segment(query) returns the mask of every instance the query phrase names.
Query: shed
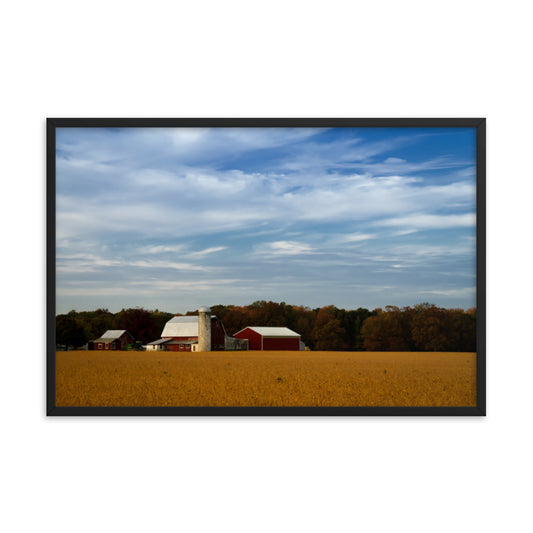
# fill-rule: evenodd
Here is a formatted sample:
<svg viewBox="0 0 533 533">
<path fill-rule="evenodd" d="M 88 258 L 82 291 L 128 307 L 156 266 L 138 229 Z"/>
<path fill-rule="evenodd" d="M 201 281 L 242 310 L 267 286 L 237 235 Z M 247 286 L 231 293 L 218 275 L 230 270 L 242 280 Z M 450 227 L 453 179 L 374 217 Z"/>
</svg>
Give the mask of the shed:
<svg viewBox="0 0 533 533">
<path fill-rule="evenodd" d="M 299 351 L 301 347 L 300 343 L 301 335 L 293 331 L 286 327 L 260 327 L 254 326 L 252 327 L 247 327 L 234 334 L 235 338 L 248 340 L 250 350 L 292 350 Z"/>
<path fill-rule="evenodd" d="M 171 339 L 158 339 L 160 340 L 153 341 L 146 344 L 146 350 L 149 351 L 159 351 L 166 350 L 166 343 L 170 342 Z"/>
</svg>

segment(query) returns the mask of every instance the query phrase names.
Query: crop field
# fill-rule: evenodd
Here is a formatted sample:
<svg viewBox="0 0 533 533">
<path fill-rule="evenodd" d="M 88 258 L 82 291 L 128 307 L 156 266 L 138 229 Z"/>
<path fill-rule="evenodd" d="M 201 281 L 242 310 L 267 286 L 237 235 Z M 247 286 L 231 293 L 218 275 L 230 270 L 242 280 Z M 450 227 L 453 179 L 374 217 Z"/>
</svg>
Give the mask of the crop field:
<svg viewBox="0 0 533 533">
<path fill-rule="evenodd" d="M 56 406 L 476 406 L 476 353 L 413 352 L 215 352 L 193 353 L 180 352 L 73 351 L 56 353 Z"/>
</svg>

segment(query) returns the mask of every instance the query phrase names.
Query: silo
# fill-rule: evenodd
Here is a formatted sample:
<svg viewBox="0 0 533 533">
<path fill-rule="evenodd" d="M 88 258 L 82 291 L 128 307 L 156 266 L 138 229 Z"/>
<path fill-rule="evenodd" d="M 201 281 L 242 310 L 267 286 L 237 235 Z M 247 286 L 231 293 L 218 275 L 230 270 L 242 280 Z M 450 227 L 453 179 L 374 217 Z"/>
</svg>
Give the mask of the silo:
<svg viewBox="0 0 533 533">
<path fill-rule="evenodd" d="M 211 310 L 207 307 L 203 306 L 198 309 L 198 351 L 211 351 Z"/>
</svg>

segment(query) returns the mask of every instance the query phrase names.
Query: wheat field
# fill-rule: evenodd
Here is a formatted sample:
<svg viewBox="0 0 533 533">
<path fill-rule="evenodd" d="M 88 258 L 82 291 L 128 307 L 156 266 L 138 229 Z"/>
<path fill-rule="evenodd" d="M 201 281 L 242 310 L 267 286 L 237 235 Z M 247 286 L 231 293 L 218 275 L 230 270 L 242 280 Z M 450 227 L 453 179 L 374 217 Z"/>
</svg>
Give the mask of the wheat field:
<svg viewBox="0 0 533 533">
<path fill-rule="evenodd" d="M 72 351 L 56 353 L 56 406 L 476 406 L 476 353 L 413 352 L 252 352 L 220 352 L 188 353 L 170 352 Z"/>
</svg>

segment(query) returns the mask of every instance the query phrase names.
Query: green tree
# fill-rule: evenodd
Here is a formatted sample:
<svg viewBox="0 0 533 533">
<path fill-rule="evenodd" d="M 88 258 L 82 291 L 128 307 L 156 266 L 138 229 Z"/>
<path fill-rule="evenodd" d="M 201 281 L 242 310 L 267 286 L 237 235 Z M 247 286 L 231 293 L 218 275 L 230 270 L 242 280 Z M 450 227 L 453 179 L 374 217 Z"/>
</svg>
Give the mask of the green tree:
<svg viewBox="0 0 533 533">
<path fill-rule="evenodd" d="M 85 313 L 78 313 L 83 322 L 89 339 L 94 340 L 100 337 L 108 330 L 117 329 L 115 315 L 107 309 L 99 309 Z"/>
<path fill-rule="evenodd" d="M 160 337 L 166 323 L 174 316 L 172 313 L 160 311 L 157 309 L 151 312 L 151 316 L 154 323 L 154 331 L 156 335 L 152 340 Z M 150 343 L 150 340 L 146 341 Z"/>
<path fill-rule="evenodd" d="M 84 345 L 88 339 L 84 327 L 75 316 L 70 313 L 66 315 L 58 315 L 56 318 L 56 345 L 64 345 L 66 350 L 67 350 L 71 347 L 75 348 Z"/>
</svg>

